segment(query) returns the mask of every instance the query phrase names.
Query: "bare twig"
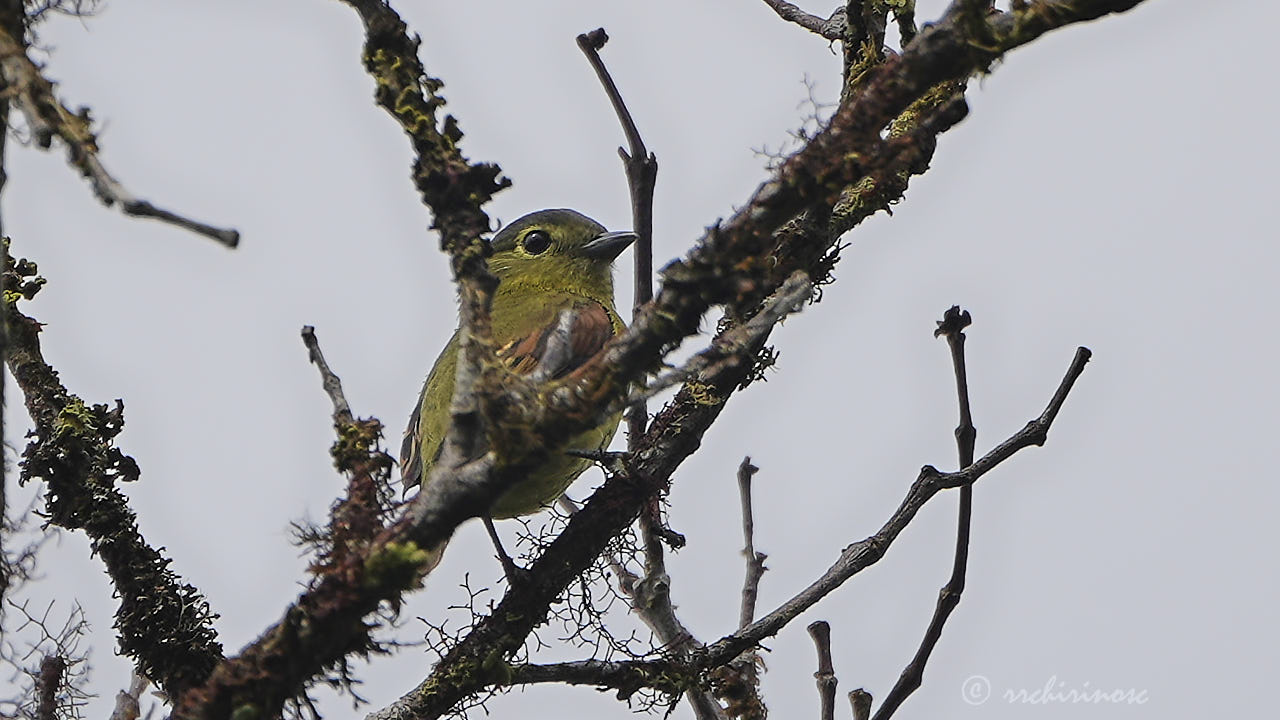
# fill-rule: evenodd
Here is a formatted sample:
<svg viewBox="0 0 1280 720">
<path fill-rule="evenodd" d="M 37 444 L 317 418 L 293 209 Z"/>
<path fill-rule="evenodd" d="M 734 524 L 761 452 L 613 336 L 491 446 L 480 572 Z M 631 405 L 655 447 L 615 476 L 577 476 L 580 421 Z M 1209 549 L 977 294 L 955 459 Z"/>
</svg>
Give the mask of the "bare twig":
<svg viewBox="0 0 1280 720">
<path fill-rule="evenodd" d="M 850 692 L 848 696 L 851 705 L 853 720 L 869 720 L 871 713 L 871 707 L 873 700 L 872 696 L 865 689 L 859 688 Z"/>
<path fill-rule="evenodd" d="M 314 326 L 307 325 L 302 328 L 301 334 L 304 344 L 308 350 L 310 362 L 316 365 L 321 375 L 323 388 L 330 399 L 333 406 L 333 417 L 335 425 L 341 426 L 353 422 L 353 416 L 348 402 L 346 398 L 339 378 L 332 370 L 325 359 L 319 345 Z"/>
<path fill-rule="evenodd" d="M 627 141 L 628 149 L 618 148 L 619 155 L 623 162 L 632 207 L 633 229 L 638 236 L 633 248 L 633 309 L 638 309 L 653 298 L 652 267 L 653 201 L 658 167 L 656 156 L 646 148 L 637 126 L 599 52 L 609 39 L 602 27 L 590 32 L 578 35 L 576 41 L 594 70 L 614 109 Z M 648 416 L 646 403 L 641 399 L 633 403 L 627 410 L 628 443 L 633 446 L 645 432 Z"/>
<path fill-rule="evenodd" d="M 950 473 L 941 472 L 929 465 L 924 466 L 899 507 L 877 533 L 845 548 L 836 563 L 814 583 L 764 617 L 738 632 L 708 646 L 698 656 L 700 662 L 728 661 L 746 649 L 777 632 L 789 622 L 851 577 L 879 561 L 886 550 L 926 502 L 942 490 L 970 485 L 1021 450 L 1033 446 L 1042 446 L 1063 403 L 1091 356 L 1088 348 L 1080 347 L 1065 375 L 1044 411 L 1023 428 L 964 469 Z"/>
<path fill-rule="evenodd" d="M 752 464 L 749 455 L 740 463 L 737 473 L 737 480 L 740 496 L 744 542 L 743 554 L 746 559 L 746 571 L 741 596 L 739 628 L 744 628 L 754 620 L 759 584 L 761 578 L 766 569 L 764 562 L 768 556 L 755 550 L 753 538 L 754 528 L 751 485 L 753 477 L 759 468 Z"/>
<path fill-rule="evenodd" d="M 676 616 L 670 595 L 671 580 L 665 565 L 665 553 L 660 525 L 660 520 L 656 497 L 651 499 L 649 510 L 641 513 L 639 523 L 645 558 L 645 575 L 636 586 L 633 605 L 640 617 L 659 639 L 665 652 L 675 658 L 686 658 L 690 651 L 702 645 Z M 685 695 L 699 720 L 727 720 L 721 705 L 707 691 L 695 686 L 687 689 Z"/>
<path fill-rule="evenodd" d="M 39 68 L 28 56 L 20 35 L 16 36 L 8 28 L 0 27 L 0 75 L 18 110 L 23 114 L 35 142 L 40 148 L 49 149 L 55 136 L 67 147 L 68 162 L 90 180 L 95 195 L 107 206 L 118 204 L 126 215 L 156 219 L 210 238 L 229 248 L 237 247 L 240 233 L 233 229 L 215 227 L 158 207 L 133 195 L 105 169 L 98 156 L 97 139 L 92 131 L 87 108 L 74 113 L 55 97 L 52 83 L 43 76 Z"/>
<path fill-rule="evenodd" d="M 592 66 L 614 109 L 627 141 L 628 149 L 619 148 L 618 153 L 623 162 L 632 206 L 633 228 L 638 237 L 634 247 L 634 307 L 638 309 L 652 300 L 652 262 L 653 198 L 658 167 L 655 155 L 647 149 L 632 116 L 599 53 L 609 39 L 603 28 L 577 35 L 577 44 Z M 662 540 L 671 534 L 662 522 L 658 500 L 653 497 L 640 517 L 640 528 L 645 554 L 645 577 L 634 585 L 633 608 L 670 652 L 682 655 L 697 642 L 676 615 L 670 599 L 670 578 L 666 572 Z M 627 404 L 628 448 L 633 451 L 645 433 L 648 418 L 645 396 Z M 690 688 L 685 694 L 699 720 L 718 720 L 725 717 L 721 707 L 710 694 L 698 688 Z"/>
<path fill-rule="evenodd" d="M 842 29 L 845 16 L 845 7 L 840 7 L 827 19 L 808 13 L 791 3 L 780 0 L 763 0 L 781 19 L 795 24 L 830 41 L 842 40 Z"/>
<path fill-rule="evenodd" d="M 952 572 L 944 587 L 940 590 L 935 610 L 918 649 L 891 689 L 885 696 L 875 715 L 875 720 L 888 720 L 900 706 L 922 683 L 924 669 L 951 613 L 958 605 L 965 586 L 972 513 L 972 486 L 960 487 L 956 538 Z M 971 414 L 964 349 L 965 338 L 964 328 L 971 324 L 971 314 L 953 305 L 938 323 L 934 335 L 946 337 L 950 349 L 956 385 L 959 410 L 959 421 L 955 431 L 960 468 L 968 467 L 973 462 L 976 434 Z"/>
<path fill-rule="evenodd" d="M 830 633 L 830 625 L 825 621 L 819 620 L 810 624 L 807 629 L 812 638 L 816 648 L 818 659 L 818 668 L 814 675 L 820 698 L 820 720 L 834 720 L 834 711 L 836 692 L 838 682 L 833 668 Z"/>
</svg>

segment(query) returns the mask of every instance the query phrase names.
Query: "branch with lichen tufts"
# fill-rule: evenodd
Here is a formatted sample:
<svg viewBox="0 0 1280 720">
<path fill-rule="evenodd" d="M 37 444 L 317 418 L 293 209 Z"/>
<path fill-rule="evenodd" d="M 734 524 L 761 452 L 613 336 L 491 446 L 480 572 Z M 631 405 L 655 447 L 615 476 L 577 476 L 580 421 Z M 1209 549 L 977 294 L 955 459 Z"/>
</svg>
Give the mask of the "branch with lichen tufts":
<svg viewBox="0 0 1280 720">
<path fill-rule="evenodd" d="M 7 238 L 4 243 L 3 320 L 8 342 L 5 361 L 21 392 L 35 427 L 23 456 L 21 482 L 40 481 L 46 486 L 45 503 L 51 523 L 69 530 L 82 530 L 89 538 L 93 552 L 102 559 L 121 603 L 115 615 L 121 652 L 135 661 L 138 670 L 158 683 L 171 697 L 204 680 L 223 655 L 212 622 L 216 618 L 203 596 L 169 569 L 170 560 L 143 540 L 134 514 L 116 483 L 137 480 L 140 472 L 136 462 L 113 444 L 123 427 L 123 405 L 88 405 L 68 391 L 42 356 L 39 339 L 40 323 L 18 310 L 18 302 L 31 299 L 45 284 L 34 263 L 9 256 Z"/>
<path fill-rule="evenodd" d="M 975 35 L 971 21 L 960 23 L 952 13 L 923 31 L 907 50 L 876 67 L 821 132 L 782 165 L 733 217 L 709 230 L 687 257 L 664 270 L 662 292 L 639 313 L 631 328 L 569 378 L 537 386 L 515 377 L 492 360 L 487 331 L 487 293 L 493 288 L 483 269 L 482 204 L 495 190 L 493 181 L 476 192 L 463 191 L 488 172 L 461 170 L 455 122 L 434 123 L 438 86 L 425 82 L 416 59 L 417 42 L 409 40 L 402 23 L 382 2 L 348 0 L 361 14 L 367 28 L 366 64 L 379 80 L 378 99 L 403 124 L 419 153 L 414 178 L 435 215 L 463 294 L 464 348 L 445 457 L 405 515 L 371 543 L 368 554 L 400 569 L 415 558 L 413 550 L 437 544 L 549 452 L 557 450 L 574 434 L 598 423 L 634 380 L 657 366 L 664 354 L 696 329 L 710 306 L 731 305 L 745 318 L 795 272 L 829 266 L 830 236 L 777 233 L 802 212 L 829 210 L 868 176 L 878 182 L 915 170 L 931 154 L 937 135 L 962 120 L 967 108 L 954 98 L 922 113 L 919 124 L 899 137 L 881 137 L 887 126 L 937 85 L 985 71 L 999 55 L 1056 27 L 1133 7 L 1139 0 L 1055 2 L 1050 15 L 1043 2 L 981 20 L 985 29 Z M 416 717 L 437 717 L 474 692 L 506 683 L 511 673 L 499 671 L 575 576 L 590 564 L 613 536 L 631 523 L 652 494 L 664 488 L 675 468 L 696 449 L 704 432 L 753 367 L 743 363 L 718 366 L 685 385 L 671 404 L 656 416 L 643 441 L 530 569 L 529 580 L 510 590 L 499 606 L 448 654 L 411 698 L 409 713 Z M 356 649 L 369 630 L 361 620 L 381 603 L 410 589 L 399 571 L 370 578 L 368 561 L 362 577 L 326 577 L 287 610 L 283 621 L 234 660 L 223 663 L 205 689 L 182 697 L 177 717 L 224 717 L 242 710 L 273 714 L 292 691 L 325 664 Z M 698 652 L 728 663 L 747 646 L 730 643 Z M 463 450 L 483 432 L 500 451 L 469 457 Z"/>
</svg>

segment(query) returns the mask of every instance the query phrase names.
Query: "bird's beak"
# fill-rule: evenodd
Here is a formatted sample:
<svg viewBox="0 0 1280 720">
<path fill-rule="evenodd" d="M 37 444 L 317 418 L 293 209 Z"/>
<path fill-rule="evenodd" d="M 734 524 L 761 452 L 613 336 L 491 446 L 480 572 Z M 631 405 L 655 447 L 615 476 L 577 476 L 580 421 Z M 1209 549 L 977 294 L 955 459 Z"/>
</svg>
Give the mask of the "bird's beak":
<svg viewBox="0 0 1280 720">
<path fill-rule="evenodd" d="M 608 261 L 614 260 L 618 255 L 635 241 L 638 236 L 632 231 L 617 231 L 613 232 L 607 232 L 593 239 L 582 247 L 582 253 L 589 258 Z"/>
</svg>

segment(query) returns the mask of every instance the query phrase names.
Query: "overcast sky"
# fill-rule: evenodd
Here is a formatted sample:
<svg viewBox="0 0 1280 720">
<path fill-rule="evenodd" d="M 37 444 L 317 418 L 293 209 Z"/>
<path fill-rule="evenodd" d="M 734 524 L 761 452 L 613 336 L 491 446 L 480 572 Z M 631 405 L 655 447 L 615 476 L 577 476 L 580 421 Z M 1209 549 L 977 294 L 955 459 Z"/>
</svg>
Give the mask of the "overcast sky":
<svg viewBox="0 0 1280 720">
<path fill-rule="evenodd" d="M 971 309 L 969 369 L 980 454 L 1040 413 L 1079 344 L 1096 353 L 1043 448 L 1027 450 L 977 484 L 968 587 L 917 692 L 899 717 L 1079 718 L 1079 706 L 1010 702 L 1018 690 L 1132 690 L 1147 702 L 1088 707 L 1098 718 L 1249 716 L 1268 706 L 1280 655 L 1276 454 L 1277 161 L 1275 3 L 1148 1 L 1131 13 L 1058 32 L 1010 55 L 970 89 L 971 116 L 942 138 L 930 173 L 914 181 L 905 201 L 856 229 L 825 297 L 774 335 L 781 360 L 769 380 L 740 394 L 673 481 L 671 523 L 690 543 L 670 562 L 679 614 L 703 642 L 734 629 L 742 571 L 734 468 L 747 453 L 758 466 L 756 546 L 769 555 L 759 606 L 770 610 L 817 577 L 845 546 L 880 527 L 925 462 L 953 469 L 956 414 L 947 346 L 930 333 L 952 303 Z M 36 260 L 50 284 L 26 310 L 45 324 L 43 348 L 69 388 L 91 403 L 124 398 L 128 425 L 119 442 L 144 471 L 128 490 L 147 541 L 165 547 L 175 570 L 209 596 L 228 653 L 255 638 L 297 594 L 305 562 L 286 539 L 290 519 L 322 516 L 342 484 L 329 462 L 330 408 L 297 334 L 312 323 L 358 414 L 381 417 L 395 446 L 429 365 L 456 323 L 447 265 L 408 177 L 410 149 L 396 126 L 371 102 L 372 84 L 360 66 L 361 26 L 351 9 L 329 0 L 223 1 L 112 2 L 96 19 L 56 19 L 41 28 L 51 77 L 69 106 L 89 105 L 101 126 L 102 159 L 139 196 L 243 232 L 238 251 L 157 223 L 129 219 L 99 205 L 60 154 L 10 146 L 3 211 L 14 254 Z M 601 25 L 613 37 L 604 53 L 659 164 L 655 241 L 658 263 L 683 254 L 705 226 L 730 213 L 766 175 L 757 149 L 777 149 L 806 116 L 806 77 L 824 102 L 838 94 L 839 53 L 753 0 L 582 2 L 398 2 L 465 133 L 468 156 L 498 162 L 516 183 L 489 207 L 503 222 L 540 207 L 575 207 L 616 230 L 630 224 L 615 118 L 573 37 Z M 830 621 L 841 693 L 862 685 L 880 699 L 914 651 L 951 565 L 955 494 L 936 497 L 881 561 L 767 643 L 764 693 L 776 717 L 817 717 L 813 650 L 803 626 L 816 618 Z M 83 536 L 69 533 L 46 556 L 33 603 L 81 601 L 95 627 L 92 718 L 104 718 L 130 667 L 113 653 L 110 589 Z M 478 522 L 462 527 L 441 567 L 406 607 L 403 638 L 422 632 L 414 616 L 444 618 L 464 576 L 490 586 L 501 574 Z M 488 703 L 496 717 L 629 717 L 626 707 L 591 689 L 534 687 Z M 429 672 L 426 656 L 413 648 L 356 669 L 371 705 L 358 710 L 322 692 L 330 718 L 358 716 L 394 700 Z M 26 418 L 10 384 L 5 440 L 21 449 Z M 961 691 L 986 681 L 991 697 L 972 705 Z M 593 469 L 571 491 L 583 498 L 601 478 Z M 919 20 L 936 17 L 945 3 L 920 1 Z"/>
</svg>

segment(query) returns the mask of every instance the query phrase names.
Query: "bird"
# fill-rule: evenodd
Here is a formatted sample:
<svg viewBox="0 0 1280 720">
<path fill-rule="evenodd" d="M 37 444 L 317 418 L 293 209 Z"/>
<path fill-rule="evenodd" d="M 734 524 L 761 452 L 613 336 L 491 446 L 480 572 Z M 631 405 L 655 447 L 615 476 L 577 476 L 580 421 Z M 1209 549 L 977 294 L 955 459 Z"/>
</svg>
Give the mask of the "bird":
<svg viewBox="0 0 1280 720">
<path fill-rule="evenodd" d="M 632 231 L 607 231 L 603 225 L 572 209 L 548 209 L 526 214 L 502 228 L 492 239 L 488 268 L 499 280 L 491 305 L 491 329 L 497 357 L 514 372 L 550 380 L 568 376 L 593 356 L 626 326 L 614 307 L 612 262 L 637 239 Z M 459 331 L 455 331 L 429 372 L 403 438 L 400 456 L 402 484 L 406 494 L 426 481 L 439 455 L 451 419 L 449 409 L 454 390 L 456 362 L 460 344 Z M 484 519 L 509 575 L 511 568 L 494 531 L 491 520 L 534 514 L 556 501 L 573 480 L 590 466 L 591 459 L 557 452 L 495 499 Z M 615 414 L 599 425 L 572 437 L 565 446 L 570 449 L 603 450 L 611 440 L 621 419 Z M 567 310 L 571 321 L 567 352 L 546 353 L 547 345 Z M 434 547 L 427 573 L 437 564 L 445 546 Z M 557 363 L 555 367 L 541 367 L 545 361 Z"/>
</svg>

